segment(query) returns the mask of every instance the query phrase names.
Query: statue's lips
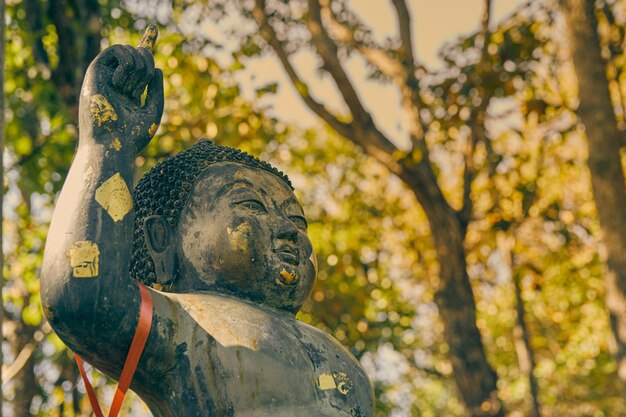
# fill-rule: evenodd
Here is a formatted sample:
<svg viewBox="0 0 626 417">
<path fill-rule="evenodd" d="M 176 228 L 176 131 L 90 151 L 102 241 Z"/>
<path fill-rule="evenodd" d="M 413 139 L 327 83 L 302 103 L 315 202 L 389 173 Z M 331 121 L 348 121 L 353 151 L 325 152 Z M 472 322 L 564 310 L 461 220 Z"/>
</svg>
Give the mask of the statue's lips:
<svg viewBox="0 0 626 417">
<path fill-rule="evenodd" d="M 278 258 L 284 262 L 296 266 L 299 264 L 299 250 L 297 247 L 289 245 L 281 245 L 274 251 Z"/>
</svg>

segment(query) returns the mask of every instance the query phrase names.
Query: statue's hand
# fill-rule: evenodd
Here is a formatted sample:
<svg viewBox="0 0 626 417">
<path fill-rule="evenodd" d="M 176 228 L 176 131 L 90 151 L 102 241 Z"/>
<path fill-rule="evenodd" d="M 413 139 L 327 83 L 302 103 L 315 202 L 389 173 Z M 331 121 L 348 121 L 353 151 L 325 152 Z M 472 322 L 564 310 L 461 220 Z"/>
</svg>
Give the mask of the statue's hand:
<svg viewBox="0 0 626 417">
<path fill-rule="evenodd" d="M 114 136 L 123 149 L 136 155 L 147 145 L 159 126 L 164 106 L 162 71 L 154 66 L 152 51 L 158 33 L 156 27 L 152 25 L 148 28 L 138 48 L 126 45 L 115 45 L 108 48 L 98 55 L 88 68 L 82 87 L 80 101 L 80 125 L 81 137 L 85 134 L 96 142 Z M 142 106 L 142 97 L 147 85 L 147 95 Z"/>
</svg>

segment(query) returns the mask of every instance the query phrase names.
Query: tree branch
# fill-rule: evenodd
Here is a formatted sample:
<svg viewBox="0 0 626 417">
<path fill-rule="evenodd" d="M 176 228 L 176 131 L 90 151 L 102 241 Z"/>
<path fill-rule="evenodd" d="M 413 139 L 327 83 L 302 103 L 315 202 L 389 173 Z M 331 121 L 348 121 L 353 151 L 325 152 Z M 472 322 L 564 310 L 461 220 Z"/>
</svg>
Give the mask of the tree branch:
<svg viewBox="0 0 626 417">
<path fill-rule="evenodd" d="M 313 44 L 318 54 L 322 58 L 325 71 L 331 75 L 342 97 L 352 113 L 354 132 L 353 136 L 346 137 L 363 148 L 369 153 L 385 164 L 392 172 L 398 175 L 408 173 L 402 171 L 408 166 L 417 167 L 417 169 L 410 168 L 411 175 L 418 175 L 417 182 L 424 184 L 432 181 L 437 182 L 428 160 L 426 146 L 422 143 L 421 152 L 416 153 L 411 152 L 402 156 L 401 160 L 393 155 L 399 153 L 396 147 L 376 126 L 371 116 L 364 107 L 350 79 L 346 73 L 340 61 L 336 44 L 330 37 L 323 24 L 321 15 L 322 7 L 319 0 L 308 0 L 307 26 L 311 34 Z M 328 0 L 321 0 L 323 4 L 328 4 Z M 406 85 L 406 89 L 413 89 Z"/>
<path fill-rule="evenodd" d="M 321 6 L 318 0 L 308 0 L 308 12 L 306 23 L 312 38 L 312 42 L 318 54 L 323 59 L 323 67 L 331 76 L 351 112 L 355 124 L 366 130 L 373 127 L 372 117 L 363 106 L 353 85 L 340 62 L 337 51 L 337 46 L 329 36 L 322 23 L 321 14 Z"/>
<path fill-rule="evenodd" d="M 410 116 L 409 132 L 413 150 L 418 149 L 422 159 L 428 157 L 428 150 L 423 140 L 424 130 L 419 110 L 425 106 L 419 93 L 419 81 L 415 74 L 419 71 L 427 73 L 426 68 L 414 62 L 410 32 L 408 36 L 408 41 L 404 40 L 398 54 L 399 60 L 380 47 L 369 45 L 359 41 L 355 38 L 353 30 L 349 29 L 344 22 L 339 21 L 326 0 L 324 0 L 322 10 L 323 16 L 333 30 L 334 34 L 338 37 L 338 41 L 360 52 L 364 59 L 393 81 L 400 88 L 404 108 Z M 406 26 L 410 27 L 410 22 L 401 23 L 402 27 Z M 409 45 L 409 52 L 403 51 L 407 45 Z M 403 36 L 407 37 L 406 32 Z"/>
<path fill-rule="evenodd" d="M 307 106 L 341 135 L 363 149 L 368 154 L 375 158 L 409 185 L 426 211 L 431 214 L 442 211 L 448 211 L 450 208 L 442 193 L 429 160 L 425 142 L 421 142 L 422 152 L 401 152 L 376 126 L 371 116 L 364 107 L 342 65 L 337 54 L 337 47 L 322 25 L 320 3 L 316 0 L 309 0 L 309 12 L 307 24 L 312 36 L 312 41 L 318 54 L 324 62 L 324 68 L 332 77 L 342 97 L 351 111 L 352 121 L 348 123 L 341 121 L 310 95 L 308 87 L 298 75 L 291 63 L 280 39 L 265 14 L 265 0 L 256 0 L 252 13 L 255 19 L 259 22 L 261 34 L 274 50 L 301 97 Z"/>
<path fill-rule="evenodd" d="M 313 30 L 313 40 L 321 49 L 320 56 L 324 59 L 326 71 L 332 76 L 352 114 L 352 121 L 348 123 L 341 121 L 311 96 L 307 85 L 298 75 L 288 58 L 287 54 L 273 28 L 270 24 L 265 13 L 265 0 L 256 0 L 252 12 L 255 19 L 259 22 L 262 35 L 274 50 L 299 94 L 308 107 L 340 134 L 364 149 L 388 167 L 395 174 L 401 173 L 402 167 L 394 157 L 397 148 L 375 126 L 372 118 L 363 106 L 356 92 L 339 61 L 335 45 L 321 25 L 320 8 L 319 3 L 311 1 L 316 18 L 309 17 L 310 26 Z M 323 37 L 318 38 L 317 34 Z"/>
<path fill-rule="evenodd" d="M 301 79 L 292 65 L 273 28 L 269 23 L 265 14 L 265 0 L 256 0 L 254 8 L 252 12 L 255 19 L 259 22 L 262 36 L 274 50 L 298 93 L 308 107 L 342 136 L 349 137 L 352 129 L 350 124 L 343 122 L 338 119 L 326 109 L 324 105 L 314 99 L 311 95 L 307 84 Z"/>
<path fill-rule="evenodd" d="M 435 378 L 444 380 L 450 378 L 450 374 L 445 374 L 441 372 L 434 368 L 422 365 L 418 363 L 412 355 L 408 355 L 409 362 L 413 368 L 430 376 Z"/>
<path fill-rule="evenodd" d="M 6 172 L 10 172 L 16 168 L 21 167 L 40 154 L 43 149 L 45 148 L 46 144 L 45 142 L 35 143 L 30 153 L 24 155 L 20 158 L 4 169 Z"/>
<path fill-rule="evenodd" d="M 474 162 L 474 154 L 476 146 L 479 142 L 486 142 L 486 129 L 485 125 L 487 108 L 489 103 L 489 99 L 482 84 L 482 80 L 487 72 L 491 71 L 491 67 L 488 61 L 489 57 L 488 49 L 490 33 L 489 28 L 491 13 L 491 0 L 484 0 L 484 8 L 481 23 L 480 38 L 477 37 L 477 44 L 479 39 L 482 43 L 481 48 L 481 57 L 476 67 L 473 83 L 480 95 L 480 105 L 473 107 L 468 124 L 471 130 L 471 137 L 467 140 L 467 144 L 464 157 L 464 167 L 463 204 L 457 215 L 464 231 L 466 230 L 471 217 L 472 206 L 471 195 L 471 186 L 476 174 L 476 168 Z"/>
<path fill-rule="evenodd" d="M 420 158 L 423 159 L 428 156 L 428 150 L 423 140 L 424 130 L 419 111 L 424 105 L 419 92 L 419 82 L 414 73 L 419 70 L 426 74 L 427 70 L 423 66 L 407 62 L 414 59 L 411 51 L 408 58 L 401 58 L 408 53 L 399 50 L 398 55 L 400 59 L 395 58 L 382 48 L 366 44 L 357 40 L 354 36 L 354 32 L 343 23 L 339 21 L 328 4 L 328 0 L 324 0 L 322 10 L 323 16 L 333 30 L 334 34 L 338 37 L 338 41 L 360 52 L 364 59 L 392 80 L 400 88 L 404 108 L 410 116 L 409 132 L 413 150 L 419 149 Z"/>
<path fill-rule="evenodd" d="M 390 56 L 388 52 L 377 46 L 369 45 L 356 39 L 354 35 L 354 31 L 348 28 L 344 22 L 340 22 L 327 3 L 322 9 L 322 15 L 328 23 L 333 33 L 341 43 L 360 52 L 364 58 L 384 75 L 390 78 L 397 84 L 402 84 L 405 78 L 404 74 L 404 70 L 400 62 L 396 59 Z"/>
<path fill-rule="evenodd" d="M 15 377 L 26 364 L 33 353 L 35 349 L 35 343 L 29 342 L 23 347 L 11 365 L 2 365 L 2 384 L 6 383 Z"/>
<path fill-rule="evenodd" d="M 407 5 L 404 0 L 391 0 L 395 10 L 398 24 L 401 43 L 398 53 L 401 65 L 404 70 L 404 80 L 399 84 L 401 92 L 404 110 L 409 114 L 410 118 L 409 132 L 413 150 L 419 150 L 424 159 L 428 159 L 428 149 L 425 142 L 425 130 L 424 125 L 421 119 L 420 110 L 424 105 L 420 95 L 419 82 L 416 73 L 420 68 L 422 72 L 426 73 L 425 68 L 416 65 L 413 49 L 413 43 L 411 33 L 411 20 Z"/>
<path fill-rule="evenodd" d="M 410 14 L 406 2 L 403 0 L 392 0 L 392 3 L 396 11 L 397 19 L 400 35 L 401 45 L 398 51 L 401 61 L 403 64 L 407 73 L 413 73 L 415 70 L 415 60 L 413 50 L 413 43 L 411 33 L 411 23 Z"/>
<path fill-rule="evenodd" d="M 322 22 L 321 3 L 328 4 L 328 0 L 308 0 L 307 26 L 311 34 L 313 45 L 324 63 L 324 68 L 331 76 L 353 116 L 354 135 L 346 137 L 386 165 L 391 172 L 399 176 L 409 185 L 424 208 L 432 216 L 436 210 L 448 210 L 449 206 L 438 185 L 437 179 L 430 163 L 419 114 L 419 108 L 414 104 L 420 101 L 417 80 L 413 71 L 406 74 L 406 81 L 401 87 L 404 105 L 412 119 L 410 134 L 414 146 L 410 153 L 400 153 L 393 143 L 376 127 L 372 118 L 362 104 L 338 57 L 336 44 L 330 37 Z"/>
</svg>

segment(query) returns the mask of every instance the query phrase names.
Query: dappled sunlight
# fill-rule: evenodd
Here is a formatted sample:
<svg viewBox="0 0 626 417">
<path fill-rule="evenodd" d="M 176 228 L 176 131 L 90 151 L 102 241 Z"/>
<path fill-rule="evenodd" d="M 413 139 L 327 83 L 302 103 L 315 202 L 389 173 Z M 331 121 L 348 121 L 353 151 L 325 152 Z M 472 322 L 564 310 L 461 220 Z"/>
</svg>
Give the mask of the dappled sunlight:
<svg viewBox="0 0 626 417">
<path fill-rule="evenodd" d="M 77 96 L 85 67 L 100 47 L 118 43 L 138 44 L 143 27 L 151 20 L 162 25 L 154 60 L 164 73 L 165 111 L 154 141 L 135 159 L 135 180 L 166 157 L 189 147 L 202 137 L 243 150 L 269 162 L 289 175 L 304 209 L 319 265 L 318 280 L 298 319 L 331 334 L 360 360 L 372 381 L 376 396 L 376 417 L 443 416 L 485 416 L 501 404 L 509 416 L 613 416 L 626 414 L 624 395 L 626 360 L 615 360 L 619 345 L 612 330 L 609 302 L 616 287 L 607 287 L 609 251 L 602 243 L 603 234 L 589 166 L 589 131 L 579 120 L 581 100 L 566 21 L 554 2 L 493 1 L 488 38 L 484 43 L 481 25 L 483 1 L 407 2 L 412 49 L 404 51 L 396 8 L 389 2 L 319 1 L 321 19 L 328 28 L 327 51 L 311 35 L 307 2 L 270 2 L 263 22 L 253 13 L 256 1 L 187 0 L 174 4 L 166 0 L 124 2 L 124 7 L 99 4 L 90 24 L 70 28 L 76 59 L 72 73 L 63 73 L 62 29 L 41 10 L 32 24 L 22 0 L 8 2 L 4 223 L 4 353 L 3 416 L 86 416 L 91 409 L 69 352 L 44 319 L 38 291 L 44 241 L 52 253 L 66 237 L 47 228 L 62 185 L 90 180 L 90 167 L 84 166 L 80 176 L 66 177 L 71 162 L 80 166 L 82 155 L 76 154 Z M 626 124 L 626 61 L 622 48 L 626 34 L 624 4 L 600 1 L 597 13 L 603 57 L 607 60 L 607 89 L 620 133 Z M 113 395 L 112 380 L 89 370 L 100 398 L 108 405 Z M 126 400 L 123 415 L 146 417 L 152 414 L 134 393 Z M 55 207 L 56 228 L 65 229 L 80 213 L 69 213 L 61 203 Z M 210 328 L 213 320 L 193 310 L 198 326 Z M 88 12 L 65 6 L 75 20 Z M 248 341 L 231 341 L 232 346 L 255 347 Z M 622 171 L 626 165 L 626 150 L 620 149 Z M 468 399 L 480 390 L 480 403 Z"/>
</svg>

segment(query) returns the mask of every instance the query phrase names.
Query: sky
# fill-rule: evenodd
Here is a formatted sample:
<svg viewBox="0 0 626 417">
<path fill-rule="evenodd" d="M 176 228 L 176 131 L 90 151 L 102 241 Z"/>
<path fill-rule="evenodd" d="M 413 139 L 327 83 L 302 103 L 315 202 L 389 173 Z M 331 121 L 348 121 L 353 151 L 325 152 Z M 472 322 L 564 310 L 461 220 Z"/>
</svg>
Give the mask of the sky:
<svg viewBox="0 0 626 417">
<path fill-rule="evenodd" d="M 412 15 L 413 37 L 416 58 L 429 68 L 437 68 L 440 64 L 437 53 L 444 44 L 479 29 L 482 12 L 482 0 L 409 0 L 409 9 Z M 319 120 L 304 106 L 275 56 L 267 55 L 246 61 L 246 70 L 238 74 L 238 80 L 241 84 L 245 96 L 252 99 L 256 88 L 276 80 L 280 85 L 277 95 L 264 96 L 258 103 L 262 106 L 270 108 L 270 113 L 282 120 L 296 123 L 303 128 L 319 125 Z M 395 88 L 366 80 L 366 68 L 360 58 L 354 57 L 346 61 L 346 68 L 363 100 L 381 130 L 394 140 L 398 146 L 408 145 L 406 130 L 400 109 L 400 98 Z M 299 52 L 292 57 L 292 61 L 316 98 L 335 111 L 345 111 L 345 107 L 337 93 L 333 82 L 327 77 L 320 78 L 314 55 L 308 52 Z M 377 0 L 351 0 L 350 6 L 366 24 L 373 28 L 376 40 L 395 35 L 396 28 L 394 13 L 389 1 Z M 498 24 L 524 3 L 520 0 L 492 0 L 492 26 Z"/>
</svg>

